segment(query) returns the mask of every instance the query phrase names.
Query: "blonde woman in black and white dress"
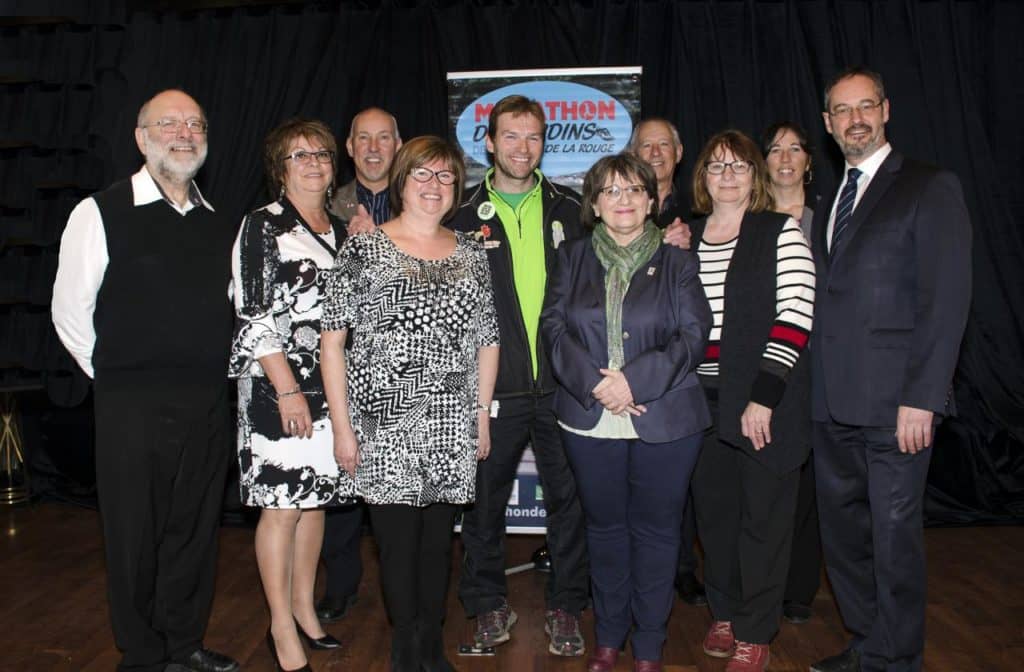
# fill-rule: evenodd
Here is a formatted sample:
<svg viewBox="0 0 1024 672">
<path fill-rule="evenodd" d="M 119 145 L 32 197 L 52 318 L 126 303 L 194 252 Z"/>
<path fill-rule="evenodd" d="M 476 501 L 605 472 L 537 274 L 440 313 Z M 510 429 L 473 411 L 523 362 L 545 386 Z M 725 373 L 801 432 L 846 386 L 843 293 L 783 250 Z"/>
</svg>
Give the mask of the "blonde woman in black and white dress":
<svg viewBox="0 0 1024 672">
<path fill-rule="evenodd" d="M 257 560 L 272 619 L 266 638 L 279 670 L 310 670 L 301 639 L 314 649 L 337 648 L 341 643 L 323 631 L 314 611 L 313 591 L 324 526 L 324 507 L 347 503 L 355 491 L 352 480 L 338 468 L 333 452 L 333 435 L 319 367 L 321 307 L 326 280 L 345 234 L 343 223 L 324 209 L 334 178 L 335 138 L 322 122 L 294 119 L 285 122 L 269 133 L 264 150 L 267 175 L 278 200 L 249 214 L 243 222 L 233 253 L 234 299 L 238 318 L 229 374 L 238 379 L 238 448 L 242 502 L 262 509 L 255 539 Z"/>
</svg>

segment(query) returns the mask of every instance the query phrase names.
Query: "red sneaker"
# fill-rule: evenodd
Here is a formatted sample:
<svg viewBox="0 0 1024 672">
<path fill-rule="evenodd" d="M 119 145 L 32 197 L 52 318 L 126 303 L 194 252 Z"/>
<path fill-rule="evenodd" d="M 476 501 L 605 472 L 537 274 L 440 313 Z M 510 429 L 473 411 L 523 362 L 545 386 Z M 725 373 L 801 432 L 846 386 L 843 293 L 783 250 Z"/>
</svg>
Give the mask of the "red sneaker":
<svg viewBox="0 0 1024 672">
<path fill-rule="evenodd" d="M 718 658 L 730 658 L 733 654 L 736 647 L 736 641 L 729 621 L 713 621 L 703 641 L 703 650 L 707 655 Z"/>
<path fill-rule="evenodd" d="M 770 657 L 768 644 L 756 644 L 739 641 L 735 641 L 735 652 L 726 667 L 724 672 L 764 672 Z"/>
</svg>

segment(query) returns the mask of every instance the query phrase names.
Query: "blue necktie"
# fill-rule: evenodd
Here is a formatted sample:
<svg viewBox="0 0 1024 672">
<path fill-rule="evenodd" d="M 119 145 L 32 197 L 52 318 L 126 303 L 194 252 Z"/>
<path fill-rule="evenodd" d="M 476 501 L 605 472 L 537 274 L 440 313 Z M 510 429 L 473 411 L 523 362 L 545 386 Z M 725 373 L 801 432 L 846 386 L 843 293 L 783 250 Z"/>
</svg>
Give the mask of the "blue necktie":
<svg viewBox="0 0 1024 672">
<path fill-rule="evenodd" d="M 864 173 L 855 166 L 848 169 L 848 178 L 840 194 L 837 206 L 830 249 L 830 254 L 835 252 L 841 236 L 851 219 L 855 200 L 856 200 L 858 179 Z"/>
</svg>

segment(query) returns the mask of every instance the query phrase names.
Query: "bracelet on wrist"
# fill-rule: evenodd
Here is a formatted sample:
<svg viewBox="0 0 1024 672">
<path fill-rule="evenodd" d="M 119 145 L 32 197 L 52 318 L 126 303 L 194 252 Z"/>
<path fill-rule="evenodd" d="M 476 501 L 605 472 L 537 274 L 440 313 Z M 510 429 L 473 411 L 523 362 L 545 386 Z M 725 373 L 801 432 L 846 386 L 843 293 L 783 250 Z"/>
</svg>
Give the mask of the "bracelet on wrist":
<svg viewBox="0 0 1024 672">
<path fill-rule="evenodd" d="M 477 402 L 476 409 L 479 412 L 490 412 L 490 408 L 489 405 L 485 405 Z"/>
<path fill-rule="evenodd" d="M 293 389 L 288 391 L 277 394 L 277 399 L 279 402 L 282 398 L 302 393 L 301 387 L 297 384 Z"/>
</svg>

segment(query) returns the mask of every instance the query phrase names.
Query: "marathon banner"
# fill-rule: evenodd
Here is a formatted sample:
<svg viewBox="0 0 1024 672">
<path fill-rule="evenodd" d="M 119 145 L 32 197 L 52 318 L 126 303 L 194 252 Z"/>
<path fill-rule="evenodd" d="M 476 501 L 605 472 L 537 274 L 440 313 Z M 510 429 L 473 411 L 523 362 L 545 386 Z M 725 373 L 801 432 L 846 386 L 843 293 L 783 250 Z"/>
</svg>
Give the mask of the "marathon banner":
<svg viewBox="0 0 1024 672">
<path fill-rule="evenodd" d="M 634 122 L 640 118 L 641 67 L 538 69 L 447 73 L 449 136 L 463 150 L 467 166 L 466 185 L 479 184 L 490 165 L 485 143 L 490 112 L 496 102 L 508 95 L 519 94 L 538 101 L 544 111 L 547 124 L 544 155 L 539 169 L 551 180 L 579 191 L 586 171 L 600 158 L 622 152 L 628 144 Z"/>
</svg>

